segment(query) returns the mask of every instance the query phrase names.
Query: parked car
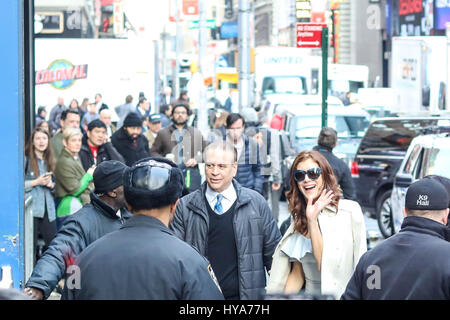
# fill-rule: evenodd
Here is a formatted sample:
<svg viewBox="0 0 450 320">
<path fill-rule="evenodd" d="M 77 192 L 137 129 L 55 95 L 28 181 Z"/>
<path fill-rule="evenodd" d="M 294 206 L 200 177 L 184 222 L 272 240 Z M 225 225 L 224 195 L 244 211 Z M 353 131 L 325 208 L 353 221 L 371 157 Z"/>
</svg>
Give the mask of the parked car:
<svg viewBox="0 0 450 320">
<path fill-rule="evenodd" d="M 445 133 L 435 134 L 420 136 L 414 138 L 408 149 L 405 157 L 395 177 L 393 189 L 391 197 L 393 226 L 395 234 L 399 231 L 404 218 L 403 214 L 403 210 L 405 203 L 405 197 L 408 187 L 417 180 L 429 175 L 437 175 L 450 178 L 450 172 L 449 168 L 450 160 L 450 133 Z"/>
<path fill-rule="evenodd" d="M 271 101 L 266 101 L 262 103 L 263 107 L 261 110 L 265 112 L 268 119 L 272 119 L 276 110 L 282 110 L 278 108 L 283 108 L 287 106 L 295 107 L 301 109 L 308 109 L 313 108 L 321 110 L 322 99 L 320 95 L 300 95 L 286 94 L 284 95 L 277 95 L 277 99 L 271 99 Z M 342 107 L 344 106 L 342 102 L 339 98 L 332 96 L 328 96 L 328 105 L 335 107 Z"/>
<path fill-rule="evenodd" d="M 338 144 L 333 151 L 336 156 L 344 160 L 350 167 L 361 139 L 364 135 L 370 123 L 368 113 L 358 108 L 348 107 L 328 106 L 328 120 L 327 125 L 336 129 L 338 133 Z M 297 106 L 278 106 L 286 115 L 285 129 L 289 134 L 292 143 L 297 153 L 306 150 L 310 150 L 317 144 L 317 140 L 322 127 L 322 110 L 321 105 L 311 106 L 307 108 L 301 108 Z"/>
<path fill-rule="evenodd" d="M 384 118 L 373 120 L 362 139 L 352 165 L 351 170 L 357 193 L 357 198 L 364 211 L 369 213 L 373 217 L 377 219 L 380 230 L 384 237 L 390 237 L 393 233 L 392 209 L 391 202 L 391 195 L 395 176 L 404 158 L 408 148 L 413 138 L 422 134 L 436 132 L 435 129 L 444 126 L 448 126 L 450 118 L 446 117 L 411 118 L 399 117 L 397 118 Z"/>
</svg>

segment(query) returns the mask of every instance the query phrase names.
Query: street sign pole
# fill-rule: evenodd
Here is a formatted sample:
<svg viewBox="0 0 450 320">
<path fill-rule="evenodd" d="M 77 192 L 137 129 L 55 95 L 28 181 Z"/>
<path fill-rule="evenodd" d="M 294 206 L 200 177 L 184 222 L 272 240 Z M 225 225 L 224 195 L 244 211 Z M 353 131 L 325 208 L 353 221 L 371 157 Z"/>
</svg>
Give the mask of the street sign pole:
<svg viewBox="0 0 450 320">
<path fill-rule="evenodd" d="M 324 27 L 322 30 L 322 128 L 327 126 L 328 113 L 327 109 L 328 105 L 327 106 L 328 88 L 328 27 Z"/>
</svg>

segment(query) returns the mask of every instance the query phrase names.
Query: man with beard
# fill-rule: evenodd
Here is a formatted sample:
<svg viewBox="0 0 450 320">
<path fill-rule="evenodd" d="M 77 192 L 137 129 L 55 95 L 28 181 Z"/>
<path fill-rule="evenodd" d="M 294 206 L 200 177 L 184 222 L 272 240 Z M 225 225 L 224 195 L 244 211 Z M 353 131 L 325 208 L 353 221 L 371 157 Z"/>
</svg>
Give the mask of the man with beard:
<svg viewBox="0 0 450 320">
<path fill-rule="evenodd" d="M 200 130 L 187 125 L 187 121 L 191 113 L 189 106 L 183 103 L 175 104 L 172 110 L 172 114 L 173 124 L 165 128 L 160 130 L 152 146 L 151 151 L 152 155 L 166 156 L 168 154 L 173 154 L 177 165 L 182 169 L 186 176 L 186 191 L 190 192 L 199 188 L 201 183 L 200 173 L 198 168 L 198 164 L 202 159 L 203 150 L 206 146 L 205 140 Z"/>
<path fill-rule="evenodd" d="M 112 135 L 111 142 L 116 149 L 123 157 L 127 166 L 131 166 L 137 161 L 150 156 L 150 152 L 147 138 L 142 133 L 142 119 L 140 115 L 134 112 L 130 112 L 124 120 L 123 126 Z"/>
</svg>

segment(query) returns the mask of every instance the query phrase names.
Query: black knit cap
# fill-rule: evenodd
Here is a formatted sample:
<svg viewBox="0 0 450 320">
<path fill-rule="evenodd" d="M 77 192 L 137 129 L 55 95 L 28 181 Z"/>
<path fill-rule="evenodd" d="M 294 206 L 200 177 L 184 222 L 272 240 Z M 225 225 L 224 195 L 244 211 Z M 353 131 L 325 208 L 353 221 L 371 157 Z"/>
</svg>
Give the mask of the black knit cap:
<svg viewBox="0 0 450 320">
<path fill-rule="evenodd" d="M 449 202 L 449 196 L 444 186 L 439 182 L 432 179 L 422 179 L 411 184 L 407 191 L 405 201 L 405 207 L 410 210 L 442 210 L 448 208 Z"/>
<path fill-rule="evenodd" d="M 141 116 L 135 112 L 130 112 L 126 117 L 124 120 L 123 125 L 123 127 L 141 127 L 143 122 Z"/>
<path fill-rule="evenodd" d="M 119 161 L 113 160 L 108 160 L 100 163 L 96 168 L 93 174 L 93 178 L 95 189 L 94 193 L 99 194 L 103 194 L 109 191 L 111 191 L 120 186 L 123 185 L 123 174 L 125 169 L 128 168 L 126 165 Z"/>
<path fill-rule="evenodd" d="M 181 197 L 184 186 L 184 178 L 182 172 L 175 163 L 165 158 L 159 157 L 148 157 L 137 162 L 125 170 L 123 177 L 124 193 L 127 203 L 135 210 L 150 210 L 165 207 L 176 202 L 176 200 Z M 168 164 L 173 168 L 170 169 L 169 182 L 164 185 L 160 188 L 156 190 L 152 190 L 136 187 L 131 184 L 132 174 L 136 169 L 139 163 L 148 162 L 151 160 Z"/>
</svg>

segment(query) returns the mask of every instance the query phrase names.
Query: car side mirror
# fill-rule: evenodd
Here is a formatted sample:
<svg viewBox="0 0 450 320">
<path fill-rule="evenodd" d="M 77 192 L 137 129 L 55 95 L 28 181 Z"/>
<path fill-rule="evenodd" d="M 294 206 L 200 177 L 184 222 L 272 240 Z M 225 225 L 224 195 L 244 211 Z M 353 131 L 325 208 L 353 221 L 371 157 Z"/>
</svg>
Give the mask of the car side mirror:
<svg viewBox="0 0 450 320">
<path fill-rule="evenodd" d="M 414 179 L 413 176 L 409 173 L 400 173 L 396 175 L 395 182 L 394 181 L 395 186 L 400 187 L 407 188 L 412 184 Z"/>
</svg>

